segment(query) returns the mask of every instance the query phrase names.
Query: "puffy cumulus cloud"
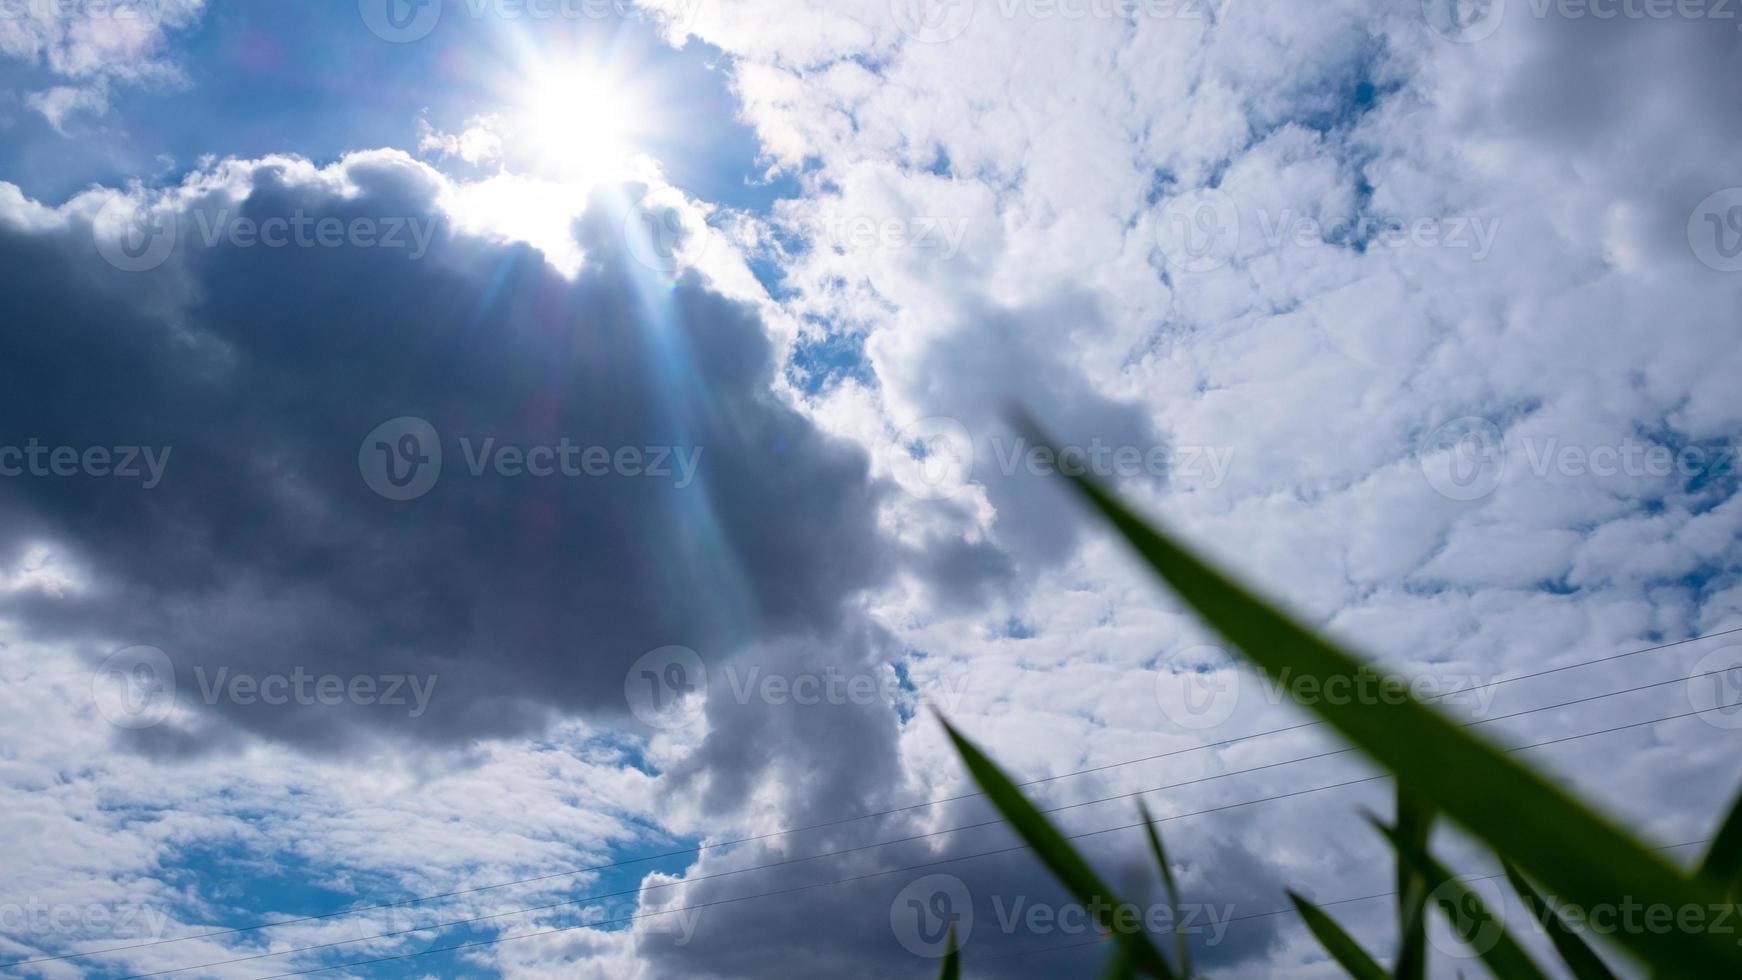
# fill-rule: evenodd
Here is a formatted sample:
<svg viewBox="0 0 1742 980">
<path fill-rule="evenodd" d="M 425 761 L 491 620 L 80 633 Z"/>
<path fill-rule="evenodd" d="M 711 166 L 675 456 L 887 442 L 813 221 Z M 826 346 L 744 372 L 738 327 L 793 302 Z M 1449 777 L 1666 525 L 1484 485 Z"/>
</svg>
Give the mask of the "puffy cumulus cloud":
<svg viewBox="0 0 1742 980">
<path fill-rule="evenodd" d="M 1441 5 L 1325 4 L 883 4 L 714 5 L 688 29 L 731 54 L 745 114 L 769 153 L 808 193 L 775 209 L 767 242 L 783 273 L 781 302 L 801 324 L 793 357 L 821 426 L 865 443 L 908 494 L 891 502 L 884 522 L 906 541 L 992 542 L 1018 564 L 1016 585 L 961 607 L 918 588 L 886 594 L 877 612 L 899 639 L 973 672 L 973 694 L 959 710 L 1022 773 L 1079 766 L 1085 742 L 1154 726 L 1156 673 L 1181 667 L 1204 638 L 1111 547 L 1082 532 L 1039 461 L 1015 455 L 996 402 L 1015 393 L 1071 445 L 1158 449 L 1164 465 L 1102 472 L 1272 593 L 1411 672 L 1489 679 L 1739 625 L 1735 446 L 1742 440 L 1735 319 L 1739 141 L 1732 126 L 1742 37 L 1728 17 L 1590 17 L 1558 4 L 1487 5 L 1505 16 L 1461 32 L 1434 18 Z M 1699 838 L 1736 775 L 1712 726 L 1684 722 L 1562 745 L 1541 758 L 1662 840 Z M 1283 818 L 1249 844 L 1276 887 L 1294 867 L 1320 895 L 1360 893 L 1332 871 L 1359 865 L 1372 843 Z M 1684 675 L 1717 641 L 1508 690 L 1517 709 Z M 1521 742 L 1687 710 L 1681 692 L 1615 703 L 1614 711 L 1528 715 L 1506 729 Z M 1240 735 L 1292 716 L 1261 699 L 1213 731 Z M 914 770 L 945 781 L 949 758 L 910 733 L 903 750 Z M 1269 967 L 1310 965 L 1312 946 L 1287 939 L 1267 950 Z M 1640 805 L 1679 778 L 1674 814 Z M 1292 862 L 1317 847 L 1336 858 L 1317 870 Z"/>
<path fill-rule="evenodd" d="M 432 128 L 426 119 L 420 119 L 419 151 L 433 152 L 445 157 L 454 157 L 468 164 L 485 164 L 499 159 L 504 145 L 500 134 L 501 121 L 496 115 L 482 115 L 467 120 L 463 129 L 457 133 L 449 133 Z"/>
<path fill-rule="evenodd" d="M 457 183 L 398 152 L 369 151 L 322 168 L 296 158 L 219 161 L 165 190 L 92 191 L 52 208 L 3 187 L 7 305 L 39 328 L 6 331 L 6 363 L 31 366 L 7 386 L 0 594 L 10 692 L 49 691 L 7 729 L 77 732 L 65 754 L 12 747 L 6 793 L 31 803 L 14 840 L 54 839 L 70 823 L 102 831 L 112 854 L 89 860 L 50 846 L 15 881 L 60 904 L 132 902 L 171 936 L 259 915 L 236 896 L 172 891 L 160 868 L 293 861 L 341 902 L 454 890 L 599 863 L 604 856 L 670 848 L 647 824 L 702 838 L 739 826 L 822 822 L 897 804 L 911 785 L 896 744 L 931 676 L 866 609 L 893 577 L 970 596 L 1007 571 L 990 545 L 959 544 L 945 561 L 879 523 L 894 490 L 859 446 L 822 432 L 789 400 L 759 308 L 727 297 L 686 262 L 712 230 L 648 238 L 643 184 L 540 199 L 542 223 L 566 223 L 569 242 L 549 257 L 520 239 L 524 202 L 540 184 Z M 677 887 L 631 873 L 573 876 L 421 906 L 415 922 L 392 910 L 127 952 L 128 962 L 156 970 L 329 942 L 309 963 L 407 951 L 417 938 L 354 939 L 450 918 L 490 915 L 609 888 L 620 900 L 492 920 L 506 944 L 471 955 L 507 973 L 532 975 L 556 962 L 617 977 L 641 969 L 639 946 L 672 937 L 655 922 L 605 922 L 676 904 Z M 61 933 L 20 939 L 16 955 L 117 945 L 122 937 Z M 673 677 L 660 649 L 690 647 L 698 672 Z M 661 701 L 699 683 L 689 718 L 661 713 Z M 73 788 L 53 803 L 41 791 L 61 780 Z M 259 776 L 234 782 L 237 760 Z"/>
<path fill-rule="evenodd" d="M 9 626 L 0 635 L 0 695 L 8 718 L 0 786 L 9 850 L 0 955 L 7 962 L 80 950 L 132 947 L 100 959 L 46 962 L 12 972 L 59 976 L 155 972 L 330 943 L 343 944 L 313 952 L 204 970 L 202 976 L 241 976 L 419 949 L 434 937 L 426 933 L 360 941 L 383 933 L 620 890 L 599 873 L 564 874 L 609 862 L 620 846 L 646 846 L 644 822 L 658 807 L 655 779 L 632 766 L 633 756 L 602 730 L 579 723 L 561 725 L 536 746 L 509 742 L 482 743 L 457 759 L 372 751 L 364 760 L 314 759 L 288 745 L 256 745 L 235 766 L 188 761 L 149 764 L 112 746 L 112 726 L 92 704 L 89 673 L 71 649 L 27 640 Z M 216 923 L 234 927 L 311 910 L 276 906 L 271 896 L 291 881 L 316 912 L 402 901 L 411 895 L 453 892 L 543 875 L 513 888 L 477 891 L 409 907 L 299 922 L 269 931 L 209 935 Z M 579 925 L 577 908 L 498 918 L 505 929 Z M 246 890 L 233 886 L 238 877 L 257 882 Z"/>
<path fill-rule="evenodd" d="M 204 0 L 7 0 L 0 8 L 0 54 L 77 82 L 26 94 L 25 103 L 43 115 L 57 130 L 75 113 L 107 111 L 110 84 L 168 84 L 181 79 L 181 72 L 166 52 L 167 35 L 196 22 L 204 11 Z"/>
<path fill-rule="evenodd" d="M 1385 807 L 1384 786 L 1313 730 L 1183 752 L 1201 743 L 1299 723 L 1283 697 L 1219 664 L 1202 631 L 1059 495 L 1054 470 L 1088 465 L 1301 611 L 1416 675 L 1465 686 L 1742 623 L 1733 447 L 1742 435 L 1730 205 L 1739 146 L 1729 118 L 1738 34 L 1724 21 L 1571 20 L 1556 5 L 1509 4 L 1503 21 L 1452 38 L 1416 4 L 971 4 L 925 5 L 717 2 L 670 23 L 727 53 L 740 100 L 772 163 L 806 191 L 764 216 L 715 216 L 780 278 L 772 297 L 758 292 L 725 236 L 707 236 L 709 280 L 678 275 L 656 242 L 649 278 L 620 239 L 624 200 L 583 198 L 507 174 L 464 186 L 392 155 L 362 155 L 332 169 L 274 160 L 212 167 L 147 214 L 278 216 L 444 215 L 422 250 L 181 247 L 153 273 L 123 276 L 94 258 L 88 230 L 107 194 L 47 209 L 0 185 L 14 303 L 56 329 L 9 336 L 9 363 L 43 363 L 0 406 L 54 445 L 177 442 L 161 485 L 150 492 L 76 479 L 8 485 L 4 610 L 36 645 L 54 637 L 90 663 L 118 641 L 162 645 L 180 668 L 307 663 L 330 673 L 440 672 L 429 721 L 217 704 L 131 736 L 169 759 L 233 726 L 319 748 L 383 728 L 459 740 L 527 730 L 549 712 L 618 718 L 631 661 L 664 643 L 694 646 L 708 675 L 700 709 L 648 738 L 625 779 L 674 833 L 730 845 L 640 882 L 640 907 L 695 928 L 540 934 L 466 955 L 512 975 L 818 975 L 931 966 L 908 943 L 916 878 L 953 875 L 976 913 L 968 955 L 988 977 L 1091 967 L 1096 947 L 1029 956 L 1082 938 L 1000 921 L 1016 904 L 1060 904 L 1045 875 L 1013 847 L 978 800 L 908 808 L 968 791 L 952 753 L 914 708 L 932 700 L 1054 805 L 1074 834 L 1131 824 L 1130 794 L 1151 789 L 1189 898 L 1237 921 L 1199 956 L 1235 976 L 1325 970 L 1323 956 L 1285 909 L 1284 885 L 1336 902 L 1391 887 L 1376 840 L 1348 831 L 1355 806 Z M 1697 716 L 1544 746 L 1531 755 L 1658 841 L 1698 840 L 1735 780 L 1726 731 Z M 705 444 L 696 483 L 528 481 L 465 472 L 483 437 L 522 447 L 573 433 L 580 442 Z M 1711 642 L 1510 684 L 1462 711 L 1486 719 L 1697 673 Z M 1674 683 L 1612 700 L 1509 718 L 1484 731 L 1518 746 L 1686 712 L 1693 689 Z M 443 477 L 414 501 L 386 501 L 358 473 L 359 449 L 386 464 L 417 456 L 407 430 L 363 443 L 382 420 L 415 414 L 445 440 Z M 1132 894 L 1155 894 L 1131 831 L 1082 838 Z M 1226 719 L 1170 714 L 1169 682 L 1205 673 L 1227 682 Z M 1006 398 L 1031 407 L 1072 455 L 1037 454 L 1003 423 Z M 1389 942 L 1383 901 L 1339 907 L 1372 948 Z M 670 653 L 633 673 L 653 693 L 699 678 Z M 831 676 L 862 680 L 871 694 L 816 700 Z M 431 133 L 427 149 L 466 160 L 467 136 Z M 122 265 L 151 254 L 136 228 Z"/>
<path fill-rule="evenodd" d="M 8 305 L 36 329 L 7 331 L 7 361 L 33 368 L 7 387 L 5 440 L 31 477 L 4 484 L 8 565 L 43 547 L 78 574 L 77 588 L 10 590 L 3 613 L 39 639 L 79 643 L 93 661 L 116 647 L 143 643 L 166 651 L 188 713 L 135 734 L 154 751 L 209 749 L 234 730 L 335 747 L 373 728 L 441 743 L 536 730 L 554 713 L 583 712 L 627 719 L 623 679 L 642 653 L 678 643 L 722 664 L 755 645 L 796 644 L 857 671 L 892 658 L 863 626 L 857 598 L 909 559 L 874 524 L 885 486 L 871 478 L 863 450 L 819 432 L 775 390 L 772 349 L 754 309 L 718 296 L 693 272 L 670 283 L 621 242 L 637 188 L 604 191 L 574 224 L 588 261 L 571 281 L 525 245 L 501 244 L 457 230 L 440 201 L 449 189 L 439 175 L 395 154 L 363 154 L 321 171 L 296 161 L 233 162 L 196 176 L 135 215 L 174 244 L 161 255 L 120 251 L 140 230 L 102 217 L 128 201 L 97 193 L 68 202 L 54 228 L 7 227 Z M 423 678 L 427 710 L 392 710 L 381 703 L 308 711 L 318 678 Z M 276 706 L 233 684 L 306 676 L 307 691 L 273 689 Z M 78 474 L 61 478 L 52 451 L 78 446 Z M 151 271 L 123 272 L 118 264 L 160 261 Z M 90 448 L 102 447 L 108 464 L 86 466 Z"/>
</svg>

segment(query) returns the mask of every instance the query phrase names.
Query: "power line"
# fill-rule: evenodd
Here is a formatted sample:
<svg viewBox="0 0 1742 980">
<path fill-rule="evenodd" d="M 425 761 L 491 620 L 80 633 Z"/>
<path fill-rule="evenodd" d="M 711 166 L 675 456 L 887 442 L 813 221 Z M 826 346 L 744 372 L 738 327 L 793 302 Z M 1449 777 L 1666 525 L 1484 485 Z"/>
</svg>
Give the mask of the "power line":
<svg viewBox="0 0 1742 980">
<path fill-rule="evenodd" d="M 255 980 L 270 980 L 328 972 L 335 970 L 461 949 L 498 944 L 603 925 L 624 923 L 637 919 L 792 893 L 909 871 L 920 870 L 990 856 L 1027 850 L 1025 843 L 1000 849 L 786 889 L 648 913 L 640 913 L 618 919 L 557 928 L 516 936 L 477 941 L 299 971 L 270 975 Z M 1389 778 L 1386 773 L 1373 776 L 1184 813 L 1155 818 L 1156 824 L 1197 816 Z M 1505 750 L 1514 752 L 1690 717 L 1704 712 L 1694 711 L 1573 736 L 1564 737 Z M 1144 822 L 1139 822 L 1093 831 L 1061 835 L 1069 841 L 1144 827 Z"/>
<path fill-rule="evenodd" d="M 1028 850 L 1025 844 L 1018 845 L 783 889 L 669 909 L 635 914 L 623 917 L 548 929 L 526 934 L 475 941 L 291 972 L 270 975 L 257 980 L 277 980 L 284 977 L 302 976 L 432 954 L 490 945 L 602 926 L 629 922 L 648 917 L 696 910 L 744 901 L 773 897 L 1003 854 Z M 120 980 L 139 980 L 197 969 L 207 969 L 269 957 L 329 948 L 453 926 L 516 913 L 487 916 L 316 946 L 258 954 L 152 973 L 132 975 Z M 1187 812 L 1154 818 L 1157 824 L 1391 778 L 1388 774 L 1380 774 Z M 1560 737 L 1503 750 L 1510 753 L 1623 731 L 1704 714 L 1704 711 L 1691 711 L 1580 734 Z M 1066 839 L 1075 840 L 1144 827 L 1144 822 L 1138 822 L 1092 831 L 1063 835 Z M 518 910 L 522 913 L 579 904 L 609 896 L 597 896 L 535 909 Z M 712 877 L 763 869 L 755 867 L 655 887 L 692 883 Z"/>
<path fill-rule="evenodd" d="M 515 886 L 631 866 L 657 860 L 674 858 L 882 817 L 983 796 L 977 791 L 751 836 L 530 877 L 413 897 L 399 901 L 281 919 L 276 921 L 210 931 L 187 936 L 81 952 L 66 953 L 0 964 L 0 969 L 61 960 L 76 959 L 251 932 L 283 926 L 396 908 Z M 1099 765 L 1016 783 L 1023 788 L 1272 736 L 1322 726 L 1324 722 L 1306 722 L 1118 762 Z M 1422 699 L 1430 703 L 1451 697 L 1587 666 L 1591 666 L 1742 632 L 1740 626 L 1589 660 L 1502 679 Z"/>
<path fill-rule="evenodd" d="M 538 906 L 514 909 L 354 939 L 316 944 L 241 957 L 241 961 L 326 949 L 368 941 L 440 929 L 637 894 L 645 889 L 638 887 Z M 1003 824 L 1002 818 L 992 819 L 890 840 L 869 843 L 661 884 L 646 886 L 645 890 L 670 887 L 802 863 Z M 1311 755 L 1278 761 L 1114 795 L 1041 809 L 1042 814 L 1051 814 L 1206 782 L 1356 752 L 1356 748 L 1348 747 Z M 1576 699 L 1467 723 L 1461 727 L 1472 727 L 1682 682 L 1686 678 L 1676 678 L 1599 695 Z M 219 965 L 210 963 L 139 975 L 125 979 L 159 976 Z M 1693 676 L 1706 676 L 1724 672 L 1719 670 Z"/>
</svg>

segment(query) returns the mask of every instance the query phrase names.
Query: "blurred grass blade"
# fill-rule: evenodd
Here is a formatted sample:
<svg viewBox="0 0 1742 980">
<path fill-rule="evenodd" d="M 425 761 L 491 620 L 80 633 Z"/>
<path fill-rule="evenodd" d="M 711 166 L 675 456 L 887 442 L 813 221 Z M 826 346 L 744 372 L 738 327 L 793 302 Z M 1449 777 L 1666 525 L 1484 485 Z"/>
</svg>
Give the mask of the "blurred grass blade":
<svg viewBox="0 0 1742 980">
<path fill-rule="evenodd" d="M 1720 904 L 1722 895 L 1702 880 L 1689 879 L 1662 858 L 1534 772 L 1414 698 L 1400 678 L 1386 676 L 1249 593 L 1169 537 L 1149 526 L 1086 476 L 1067 478 L 1117 529 L 1151 568 L 1214 628 L 1275 682 L 1310 679 L 1323 691 L 1334 685 L 1379 694 L 1367 699 L 1317 699 L 1310 707 L 1327 723 L 1390 772 L 1407 774 L 1411 791 L 1570 901 L 1588 907 L 1634 902 L 1678 907 Z M 1742 949 L 1705 930 L 1694 936 L 1629 929 L 1615 937 L 1647 963 L 1675 975 L 1742 976 Z M 1034 434 L 1036 445 L 1054 445 L 1043 434 Z"/>
<path fill-rule="evenodd" d="M 1732 898 L 1742 896 L 1742 794 L 1733 804 L 1705 856 L 1700 867 L 1700 874 Z"/>
<path fill-rule="evenodd" d="M 960 980 L 960 961 L 955 928 L 953 924 L 949 928 L 945 955 L 940 975 L 940 980 Z"/>
<path fill-rule="evenodd" d="M 1173 932 L 1175 940 L 1175 961 L 1181 977 L 1190 977 L 1192 973 L 1188 938 L 1184 932 L 1183 909 L 1178 888 L 1166 856 L 1159 832 L 1147 807 L 1140 798 L 1138 804 L 1152 853 L 1160 869 L 1169 900 L 1173 908 Z"/>
<path fill-rule="evenodd" d="M 942 724 L 968 769 L 988 799 L 1062 884 L 1087 908 L 1094 912 L 1099 927 L 1117 933 L 1112 920 L 1114 912 L 1122 903 L 1064 837 L 1023 795 L 1010 779 L 976 747 L 940 718 Z M 1127 934 L 1135 964 L 1151 975 L 1173 980 L 1174 974 L 1158 949 L 1143 932 Z"/>
<path fill-rule="evenodd" d="M 1121 937 L 1114 937 L 1114 954 L 1109 962 L 1105 977 L 1109 980 L 1133 980 L 1137 976 L 1132 945 L 1129 941 Z"/>
<path fill-rule="evenodd" d="M 1426 921 L 1427 889 L 1424 877 L 1411 865 L 1400 858 L 1396 864 L 1396 875 L 1399 940 L 1398 953 L 1393 975 L 1398 980 L 1426 980 Z M 1396 817 L 1399 833 L 1425 851 L 1428 847 L 1433 821 L 1433 809 L 1408 791 L 1403 780 L 1398 780 L 1396 791 Z"/>
<path fill-rule="evenodd" d="M 1286 894 L 1296 907 L 1309 929 L 1335 961 L 1355 980 L 1387 980 L 1387 973 L 1369 954 L 1332 919 L 1315 905 L 1290 889 Z"/>
<path fill-rule="evenodd" d="M 1503 860 L 1502 865 L 1509 882 L 1542 927 L 1576 980 L 1616 980 L 1615 975 L 1595 952 L 1559 915 L 1511 862 Z"/>
<path fill-rule="evenodd" d="M 1460 939 L 1480 957 L 1494 975 L 1505 980 L 1547 980 L 1547 976 L 1538 968 L 1504 926 L 1503 919 L 1486 905 L 1478 894 L 1454 876 L 1422 847 L 1404 838 L 1394 829 L 1374 821 L 1402 859 L 1413 865 L 1426 879 L 1432 898 L 1436 900 Z"/>
</svg>

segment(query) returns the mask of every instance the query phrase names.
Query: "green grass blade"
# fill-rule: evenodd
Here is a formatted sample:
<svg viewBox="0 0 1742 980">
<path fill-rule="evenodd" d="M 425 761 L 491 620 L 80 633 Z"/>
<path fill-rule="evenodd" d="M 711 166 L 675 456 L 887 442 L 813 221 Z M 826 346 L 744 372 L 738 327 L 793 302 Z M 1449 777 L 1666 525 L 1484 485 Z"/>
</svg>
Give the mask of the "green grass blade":
<svg viewBox="0 0 1742 980">
<path fill-rule="evenodd" d="M 1543 928 L 1576 980 L 1616 980 L 1615 975 L 1581 937 L 1575 933 L 1511 862 L 1503 860 L 1502 864 L 1508 881 Z"/>
<path fill-rule="evenodd" d="M 1151 851 L 1160 869 L 1169 900 L 1174 910 L 1175 961 L 1182 977 L 1190 977 L 1192 973 L 1188 940 L 1183 927 L 1183 910 L 1179 891 L 1165 852 L 1159 832 L 1146 806 L 1140 799 L 1138 805 L 1143 820 Z"/>
<path fill-rule="evenodd" d="M 1742 896 L 1742 794 L 1733 804 L 1709 848 L 1700 867 L 1700 874 L 1717 887 L 1721 888 L 1732 898 Z"/>
<path fill-rule="evenodd" d="M 1311 707 L 1322 719 L 1389 772 L 1408 774 L 1411 791 L 1569 900 L 1587 907 L 1634 902 L 1678 907 L 1721 903 L 1722 894 L 1702 881 L 1687 878 L 1665 860 L 1534 772 L 1411 696 L 1401 680 L 1386 676 L 1252 595 L 1173 540 L 1139 519 L 1090 478 L 1069 477 L 1094 508 L 1108 519 L 1152 569 L 1196 611 L 1273 680 L 1286 682 L 1290 676 L 1384 694 L 1368 699 L 1317 699 Z M 1615 937 L 1648 964 L 1681 975 L 1742 975 L 1742 950 L 1705 930 L 1694 936 L 1632 929 Z M 1043 435 L 1034 437 L 1037 444 L 1052 445 Z"/>
<path fill-rule="evenodd" d="M 1134 980 L 1137 976 L 1134 954 L 1131 943 L 1123 939 L 1116 939 L 1114 952 L 1105 974 L 1106 980 Z"/>
<path fill-rule="evenodd" d="M 1424 875 L 1432 895 L 1461 939 L 1476 952 L 1494 975 L 1505 980 L 1548 980 L 1504 926 L 1503 920 L 1487 907 L 1479 895 L 1454 876 L 1422 847 L 1398 834 L 1394 829 L 1374 822 L 1391 843 L 1401 859 L 1408 862 Z"/>
<path fill-rule="evenodd" d="M 1356 980 L 1387 980 L 1387 973 L 1369 954 L 1332 919 L 1315 905 L 1291 889 L 1287 894 L 1305 921 L 1309 929 L 1335 961 Z"/>
<path fill-rule="evenodd" d="M 940 720 L 974 779 L 991 803 L 1062 884 L 1096 916 L 1097 922 L 1103 929 L 1118 934 L 1112 910 L 1123 904 L 1055 827 L 1032 805 L 1015 785 L 989 758 L 945 721 Z M 1152 976 L 1173 980 L 1174 974 L 1157 948 L 1143 932 L 1121 934 L 1130 942 L 1136 964 Z"/>
<path fill-rule="evenodd" d="M 952 924 L 947 937 L 945 954 L 942 964 L 940 980 L 960 980 L 960 961 L 955 928 Z"/>
<path fill-rule="evenodd" d="M 1428 890 L 1423 876 L 1412 866 L 1399 858 L 1396 873 L 1399 940 L 1398 953 L 1393 975 L 1398 980 L 1426 980 L 1426 911 Z M 1398 782 L 1396 794 L 1396 816 L 1399 833 L 1425 850 L 1430 842 L 1434 811 L 1408 791 L 1402 780 Z"/>
</svg>

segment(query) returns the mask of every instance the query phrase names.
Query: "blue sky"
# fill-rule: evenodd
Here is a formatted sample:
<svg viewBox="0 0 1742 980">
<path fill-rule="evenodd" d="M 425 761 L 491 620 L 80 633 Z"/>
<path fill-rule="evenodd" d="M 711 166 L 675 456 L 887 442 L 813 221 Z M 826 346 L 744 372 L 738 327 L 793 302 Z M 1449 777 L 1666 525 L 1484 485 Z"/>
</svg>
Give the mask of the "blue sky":
<svg viewBox="0 0 1742 980">
<path fill-rule="evenodd" d="M 1352 816 L 1391 797 L 1319 732 L 1143 574 L 1060 488 L 1059 471 L 1081 465 L 1300 614 L 1439 692 L 1490 691 L 1448 703 L 1536 761 L 1654 844 L 1703 841 L 1735 783 L 1742 616 L 1738 305 L 1742 228 L 1734 27 L 1719 15 L 1591 19 L 1557 5 L 1258 1 L 1106 5 L 995 0 L 647 0 L 640 8 L 463 0 L 392 8 L 434 27 L 385 38 L 383 4 L 161 0 L 159 21 L 116 21 L 95 4 L 29 5 L 0 13 L 0 747 L 0 962 L 22 976 L 437 976 L 649 978 L 936 974 L 931 914 L 948 905 L 978 976 L 1020 978 L 1099 969 L 1100 950 L 1009 910 L 1070 904 L 973 796 L 933 717 L 941 712 L 1026 778 L 1072 834 L 1129 825 L 1135 793 L 1164 818 L 1181 885 L 1216 926 L 1192 940 L 1211 976 L 1330 975 L 1324 954 L 1285 909 L 1287 886 L 1333 901 L 1389 889 L 1391 868 Z M 1083 838 L 1092 859 L 1140 894 L 1160 894 L 1128 833 Z M 1343 905 L 1339 920 L 1374 949 L 1393 941 L 1385 903 Z M 383 938 L 427 920 L 372 905 L 443 894 L 429 917 L 481 923 Z M 1012 402 L 1043 419 L 1065 451 L 1053 456 L 1006 425 Z M 1492 873 L 1490 858 L 1450 834 L 1436 844 L 1461 871 Z M 1467 951 L 1436 925 L 1436 969 L 1468 969 Z M 603 928 L 562 902 L 617 891 Z M 476 948 L 346 967 L 347 962 L 472 940 Z"/>
<path fill-rule="evenodd" d="M 59 201 L 92 184 L 118 184 L 136 178 L 179 179 L 205 155 L 251 157 L 288 153 L 324 162 L 365 146 L 417 147 L 421 119 L 438 128 L 456 129 L 470 116 L 497 110 L 523 86 L 515 60 L 528 46 L 544 51 L 596 50 L 635 77 L 654 79 L 667 96 L 655 109 L 662 124 L 644 148 L 663 162 L 675 186 L 722 205 L 761 211 L 792 184 L 766 180 L 754 134 L 736 118 L 728 85 L 729 57 L 699 41 L 678 50 L 661 41 L 650 22 L 623 4 L 626 15 L 540 19 L 475 16 L 461 3 L 421 41 L 393 44 L 361 29 L 354 4 L 268 4 L 212 6 L 194 24 L 171 33 L 170 43 L 184 79 L 160 85 L 116 88 L 111 113 L 71 120 L 62 137 L 44 117 L 13 103 L 8 114 L 9 138 L 0 153 L 9 180 L 40 200 Z M 13 93 L 50 85 L 54 74 L 41 66 L 10 59 L 0 63 L 0 81 Z"/>
</svg>

